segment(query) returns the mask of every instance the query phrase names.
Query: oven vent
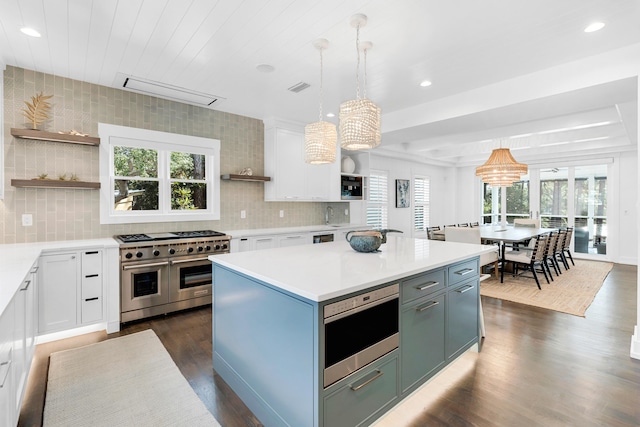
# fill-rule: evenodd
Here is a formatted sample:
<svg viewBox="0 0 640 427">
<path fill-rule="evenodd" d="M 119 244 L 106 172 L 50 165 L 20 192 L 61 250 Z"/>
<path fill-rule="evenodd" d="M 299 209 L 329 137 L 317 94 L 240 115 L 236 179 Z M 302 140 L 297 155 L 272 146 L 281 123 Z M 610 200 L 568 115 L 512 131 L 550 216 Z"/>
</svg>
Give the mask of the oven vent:
<svg viewBox="0 0 640 427">
<path fill-rule="evenodd" d="M 146 80 L 135 77 L 124 77 L 124 81 L 122 87 L 133 91 L 161 98 L 173 100 L 190 104 L 202 106 L 210 106 L 217 101 L 223 99 L 225 99 L 217 96 L 191 90 L 158 82 Z"/>
<path fill-rule="evenodd" d="M 298 93 L 310 87 L 310 84 L 309 84 L 305 82 L 300 82 L 288 88 L 289 91 L 296 93 Z"/>
</svg>

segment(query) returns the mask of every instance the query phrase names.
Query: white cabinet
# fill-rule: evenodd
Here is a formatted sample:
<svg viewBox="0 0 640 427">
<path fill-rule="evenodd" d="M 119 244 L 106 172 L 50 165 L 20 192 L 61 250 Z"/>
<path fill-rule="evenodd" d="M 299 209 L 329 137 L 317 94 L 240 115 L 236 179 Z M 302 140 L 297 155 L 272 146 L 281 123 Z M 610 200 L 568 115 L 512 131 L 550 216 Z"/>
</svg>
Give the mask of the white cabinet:
<svg viewBox="0 0 640 427">
<path fill-rule="evenodd" d="M 272 180 L 265 183 L 265 201 L 340 201 L 340 163 L 338 159 L 334 163 L 321 165 L 312 165 L 304 162 L 304 132 L 276 127 L 272 127 L 265 130 L 265 175 L 270 176 Z M 337 156 L 339 160 L 339 151 Z"/>
<path fill-rule="evenodd" d="M 41 256 L 38 282 L 39 334 L 64 330 L 103 320 L 103 297 L 102 250 L 87 250 L 85 251 L 73 251 Z"/>
<path fill-rule="evenodd" d="M 312 244 L 312 237 L 310 233 L 303 233 L 301 234 L 296 234 L 278 235 L 277 237 L 278 247 L 297 246 L 297 245 Z"/>
<path fill-rule="evenodd" d="M 17 424 L 20 409 L 34 352 L 35 336 L 35 291 L 36 283 L 34 278 L 37 267 L 35 264 L 18 289 L 7 307 L 0 317 L 0 426 L 13 426 Z"/>
<path fill-rule="evenodd" d="M 276 240 L 274 236 L 259 236 L 257 237 L 252 237 L 248 240 L 250 240 L 250 246 L 251 250 L 258 250 L 271 248 L 276 247 Z"/>
</svg>

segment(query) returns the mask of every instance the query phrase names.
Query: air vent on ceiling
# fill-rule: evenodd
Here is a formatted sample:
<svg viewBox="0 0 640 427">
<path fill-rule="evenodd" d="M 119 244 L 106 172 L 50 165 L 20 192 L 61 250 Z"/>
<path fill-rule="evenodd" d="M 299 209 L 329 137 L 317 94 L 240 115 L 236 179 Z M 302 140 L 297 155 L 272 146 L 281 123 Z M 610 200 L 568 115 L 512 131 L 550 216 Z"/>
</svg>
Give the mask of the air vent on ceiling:
<svg viewBox="0 0 640 427">
<path fill-rule="evenodd" d="M 288 88 L 289 91 L 296 93 L 298 93 L 310 87 L 310 84 L 304 82 L 300 82 Z"/>
<path fill-rule="evenodd" d="M 125 77 L 121 87 L 134 91 L 162 98 L 174 100 L 196 105 L 209 106 L 215 102 L 224 98 L 183 88 L 162 83 L 145 80 L 134 77 Z"/>
</svg>

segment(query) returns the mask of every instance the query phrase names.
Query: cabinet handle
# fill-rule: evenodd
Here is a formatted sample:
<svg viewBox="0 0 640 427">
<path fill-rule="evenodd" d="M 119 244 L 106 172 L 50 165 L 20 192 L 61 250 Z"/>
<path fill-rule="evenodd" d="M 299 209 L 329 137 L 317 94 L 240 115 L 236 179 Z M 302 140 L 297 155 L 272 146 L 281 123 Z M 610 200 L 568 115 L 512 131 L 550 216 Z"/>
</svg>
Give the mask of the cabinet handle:
<svg viewBox="0 0 640 427">
<path fill-rule="evenodd" d="M 32 280 L 27 280 L 23 283 L 25 283 L 25 286 L 24 287 L 19 290 L 21 291 L 25 291 L 29 288 L 31 281 Z"/>
<path fill-rule="evenodd" d="M 432 282 L 428 282 L 425 284 L 420 286 L 416 286 L 416 289 L 422 291 L 423 291 L 431 287 L 436 286 L 440 284 L 438 281 L 430 281 Z"/>
<path fill-rule="evenodd" d="M 75 254 L 74 256 L 71 256 L 71 259 L 75 259 L 76 258 Z"/>
<path fill-rule="evenodd" d="M 29 272 L 33 274 L 34 274 L 38 271 L 39 267 L 40 266 L 36 266 Z"/>
<path fill-rule="evenodd" d="M 376 370 L 377 373 L 372 377 L 366 380 L 362 383 L 358 385 L 353 385 L 353 384 L 349 386 L 353 391 L 357 391 L 361 389 L 367 385 L 371 383 L 382 376 L 383 372 L 378 369 L 379 370 Z"/>
<path fill-rule="evenodd" d="M 474 286 L 467 285 L 465 289 L 459 289 L 455 291 L 462 294 L 472 289 L 474 289 Z"/>
<path fill-rule="evenodd" d="M 299 239 L 303 237 L 304 236 L 287 236 L 286 239 Z"/>
<path fill-rule="evenodd" d="M 455 272 L 455 274 L 461 275 L 461 276 L 469 274 L 475 271 L 474 269 L 470 268 L 466 268 L 462 270 L 460 270 Z"/>
<path fill-rule="evenodd" d="M 0 389 L 4 388 L 5 383 L 7 378 L 10 371 L 11 360 L 8 360 L 8 361 L 0 363 L 0 368 L 4 368 L 6 369 L 4 375 L 2 377 L 2 381 L 0 384 Z"/>
<path fill-rule="evenodd" d="M 93 274 L 89 275 L 86 275 L 85 278 L 97 277 L 100 275 L 98 274 Z"/>
<path fill-rule="evenodd" d="M 439 302 L 437 301 L 433 301 L 428 304 L 416 308 L 416 311 L 421 312 L 425 311 L 438 305 L 439 305 Z"/>
<path fill-rule="evenodd" d="M 87 255 L 91 255 L 100 253 L 97 251 L 89 251 L 84 253 Z"/>
<path fill-rule="evenodd" d="M 95 297 L 91 298 L 85 299 L 85 301 L 92 301 L 97 300 L 100 298 L 98 297 Z"/>
<path fill-rule="evenodd" d="M 152 267 L 168 265 L 170 263 L 166 262 L 160 262 L 158 263 L 154 263 L 139 265 L 131 265 L 123 266 L 123 270 L 129 270 L 133 269 L 142 268 Z"/>
<path fill-rule="evenodd" d="M 206 257 L 202 258 L 199 258 L 183 260 L 173 261 L 170 262 L 170 265 L 173 265 L 185 263 L 199 261 L 206 261 L 209 259 Z"/>
</svg>

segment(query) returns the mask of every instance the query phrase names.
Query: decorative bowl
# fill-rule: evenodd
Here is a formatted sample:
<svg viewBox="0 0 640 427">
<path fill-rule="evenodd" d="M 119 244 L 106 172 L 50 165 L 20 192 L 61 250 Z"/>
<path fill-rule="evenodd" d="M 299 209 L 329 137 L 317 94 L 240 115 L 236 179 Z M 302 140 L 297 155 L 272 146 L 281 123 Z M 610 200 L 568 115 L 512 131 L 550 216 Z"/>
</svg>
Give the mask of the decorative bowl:
<svg viewBox="0 0 640 427">
<path fill-rule="evenodd" d="M 349 231 L 345 236 L 346 240 L 350 243 L 351 247 L 356 251 L 365 253 L 376 252 L 382 243 L 383 238 L 381 232 L 372 230 L 370 231 Z"/>
</svg>

